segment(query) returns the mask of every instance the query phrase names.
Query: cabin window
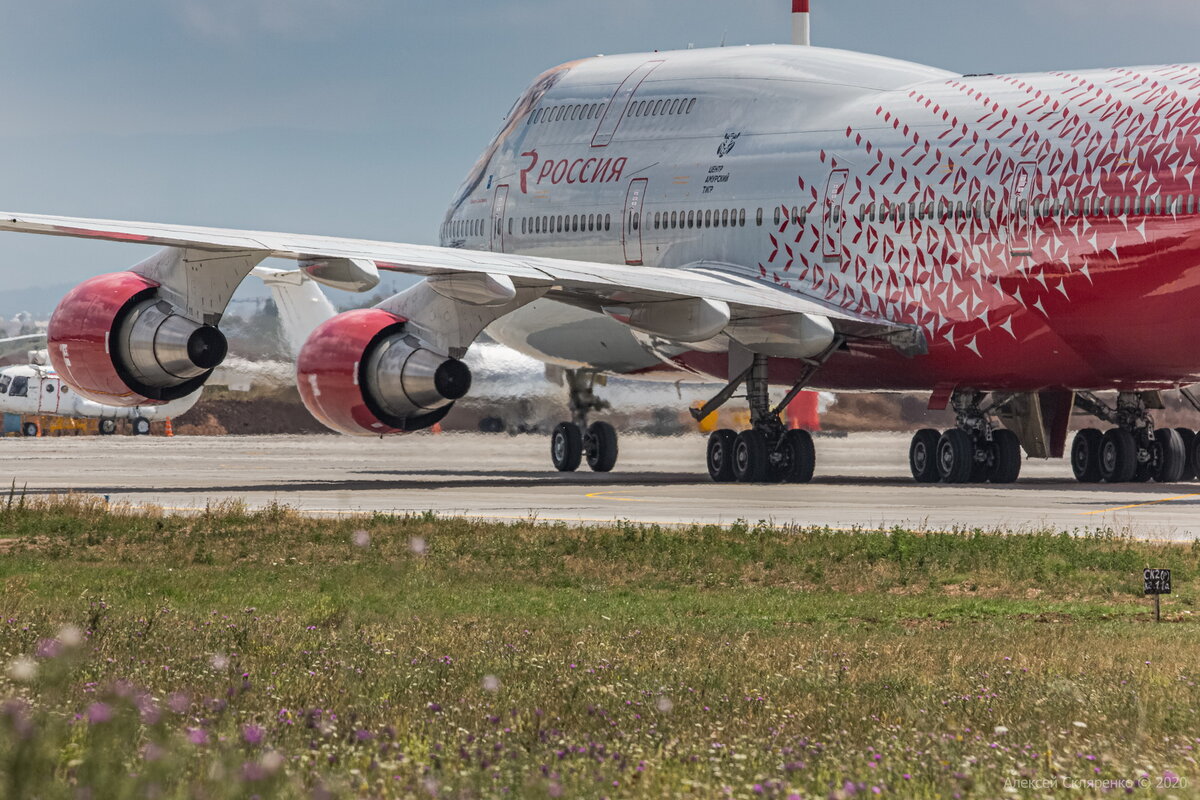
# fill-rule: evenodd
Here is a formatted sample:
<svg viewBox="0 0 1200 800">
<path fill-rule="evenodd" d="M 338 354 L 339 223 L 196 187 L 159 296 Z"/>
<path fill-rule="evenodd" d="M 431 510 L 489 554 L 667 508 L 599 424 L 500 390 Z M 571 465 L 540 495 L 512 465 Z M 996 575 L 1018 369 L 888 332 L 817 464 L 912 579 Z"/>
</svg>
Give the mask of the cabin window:
<svg viewBox="0 0 1200 800">
<path fill-rule="evenodd" d="M 691 98 L 688 103 L 688 104 L 684 113 L 689 114 L 691 113 L 697 101 L 697 98 Z"/>
<path fill-rule="evenodd" d="M 508 234 L 511 235 L 513 234 L 513 229 L 514 225 L 513 218 L 509 217 L 508 220 Z"/>
<path fill-rule="evenodd" d="M 774 224 L 778 226 L 781 222 L 781 207 L 775 207 L 774 212 Z"/>
<path fill-rule="evenodd" d="M 1195 204 L 1196 197 L 1192 195 L 1188 195 L 1187 200 L 1186 213 L 1190 215 L 1194 213 L 1196 209 Z"/>
<path fill-rule="evenodd" d="M 48 382 L 45 386 L 45 391 L 48 393 L 52 393 L 55 391 L 53 385 L 49 383 Z"/>
<path fill-rule="evenodd" d="M 739 226 L 744 227 L 746 223 L 746 212 L 744 208 L 739 211 Z"/>
<path fill-rule="evenodd" d="M 721 212 L 721 227 L 729 227 L 729 218 L 730 216 L 729 209 L 723 209 Z"/>
<path fill-rule="evenodd" d="M 653 116 L 660 116 L 665 100 L 658 100 L 655 105 Z"/>
<path fill-rule="evenodd" d="M 604 219 L 604 230 L 609 232 L 611 225 L 611 214 L 605 214 Z"/>
<path fill-rule="evenodd" d="M 674 230 L 677 226 L 677 212 L 671 211 L 669 219 L 669 227 Z"/>
<path fill-rule="evenodd" d="M 527 218 L 522 218 L 521 231 L 523 235 L 527 233 Z"/>
<path fill-rule="evenodd" d="M 756 220 L 756 224 L 761 227 L 763 223 L 763 210 L 761 207 L 757 209 Z"/>
</svg>

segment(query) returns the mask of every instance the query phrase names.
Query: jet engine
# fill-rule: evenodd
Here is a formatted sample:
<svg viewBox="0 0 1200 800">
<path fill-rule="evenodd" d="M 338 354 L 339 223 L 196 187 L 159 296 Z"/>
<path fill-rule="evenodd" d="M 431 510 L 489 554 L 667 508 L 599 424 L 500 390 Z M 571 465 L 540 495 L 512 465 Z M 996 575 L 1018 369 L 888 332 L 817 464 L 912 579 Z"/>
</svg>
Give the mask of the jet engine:
<svg viewBox="0 0 1200 800">
<path fill-rule="evenodd" d="M 47 334 L 49 360 L 60 375 L 83 395 L 99 403 L 121 406 L 154 405 L 178 399 L 197 391 L 228 352 L 226 338 L 216 327 L 189 319 L 160 295 L 159 284 L 137 273 L 127 271 L 97 276 L 76 286 L 58 303 L 49 323 Z"/>
<path fill-rule="evenodd" d="M 471 384 L 470 371 L 462 361 L 437 353 L 411 331 L 406 319 L 375 307 L 341 313 L 318 326 L 306 341 L 297 359 L 297 387 L 308 410 L 322 423 L 333 430 L 354 435 L 375 435 L 410 432 L 430 427 L 446 416 L 455 401 L 465 395 Z"/>
</svg>

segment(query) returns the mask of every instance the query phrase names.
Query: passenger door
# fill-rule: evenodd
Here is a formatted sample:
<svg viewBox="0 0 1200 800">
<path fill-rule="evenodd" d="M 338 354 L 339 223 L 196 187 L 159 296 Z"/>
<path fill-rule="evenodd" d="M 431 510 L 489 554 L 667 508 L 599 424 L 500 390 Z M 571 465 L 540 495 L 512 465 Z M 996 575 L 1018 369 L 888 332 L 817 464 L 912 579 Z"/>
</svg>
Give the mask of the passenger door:
<svg viewBox="0 0 1200 800">
<path fill-rule="evenodd" d="M 622 239 L 626 264 L 631 265 L 643 265 L 643 259 L 641 229 L 642 221 L 642 213 L 648 180 L 644 178 L 632 179 L 628 188 L 622 227 Z"/>
<path fill-rule="evenodd" d="M 849 171 L 845 169 L 832 170 L 827 183 L 822 220 L 822 239 L 823 257 L 825 261 L 842 261 L 842 235 L 844 220 L 843 199 Z"/>
<path fill-rule="evenodd" d="M 1010 189 L 1009 224 L 1009 247 L 1011 256 L 1023 257 L 1032 255 L 1032 216 L 1031 201 L 1036 174 L 1036 166 L 1032 161 L 1018 164 Z"/>
<path fill-rule="evenodd" d="M 509 189 L 507 184 L 497 186 L 494 197 L 492 209 L 491 225 L 490 249 L 494 252 L 505 252 L 505 234 L 504 227 L 506 207 Z"/>
</svg>

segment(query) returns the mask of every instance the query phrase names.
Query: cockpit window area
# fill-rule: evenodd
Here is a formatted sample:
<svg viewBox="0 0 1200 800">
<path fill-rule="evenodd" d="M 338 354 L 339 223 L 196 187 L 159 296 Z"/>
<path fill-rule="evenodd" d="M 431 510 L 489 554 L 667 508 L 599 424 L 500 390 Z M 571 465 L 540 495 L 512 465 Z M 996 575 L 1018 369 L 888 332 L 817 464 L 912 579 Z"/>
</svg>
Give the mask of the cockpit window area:
<svg viewBox="0 0 1200 800">
<path fill-rule="evenodd" d="M 11 376 L 7 375 L 0 375 L 0 394 L 6 394 L 10 385 L 12 381 Z"/>
<path fill-rule="evenodd" d="M 23 397 L 27 396 L 29 379 L 27 376 L 17 376 L 12 378 L 11 385 L 8 387 L 7 394 L 12 397 Z"/>
</svg>

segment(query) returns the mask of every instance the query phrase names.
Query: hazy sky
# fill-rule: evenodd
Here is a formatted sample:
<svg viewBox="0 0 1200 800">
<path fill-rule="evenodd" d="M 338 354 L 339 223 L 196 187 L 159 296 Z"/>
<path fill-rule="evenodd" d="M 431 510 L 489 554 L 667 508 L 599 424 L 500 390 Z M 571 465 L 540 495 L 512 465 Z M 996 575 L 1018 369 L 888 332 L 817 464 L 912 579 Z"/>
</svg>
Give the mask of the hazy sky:
<svg viewBox="0 0 1200 800">
<path fill-rule="evenodd" d="M 716 45 L 788 41 L 788 0 L 457 0 L 453 2 L 383 0 L 42 0 L 5 3 L 0 45 L 0 209 L 329 234 L 431 243 L 450 196 L 526 82 L 546 67 L 584 55 Z M 1007 72 L 1200 60 L 1200 3 L 1195 0 L 909 0 L 813 0 L 815 44 L 882 53 L 964 72 Z M 8 288 L 56 285 L 131 265 L 151 251 L 135 247 L 0 233 L 0 274 Z"/>
</svg>

